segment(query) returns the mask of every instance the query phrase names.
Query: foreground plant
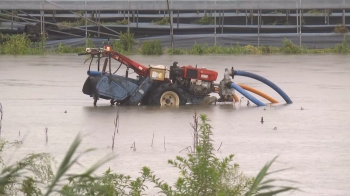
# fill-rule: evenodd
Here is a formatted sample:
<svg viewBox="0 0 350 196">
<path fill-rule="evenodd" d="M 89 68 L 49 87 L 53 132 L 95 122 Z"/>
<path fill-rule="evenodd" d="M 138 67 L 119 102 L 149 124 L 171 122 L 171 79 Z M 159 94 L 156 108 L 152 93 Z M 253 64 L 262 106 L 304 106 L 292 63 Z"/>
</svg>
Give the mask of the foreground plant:
<svg viewBox="0 0 350 196">
<path fill-rule="evenodd" d="M 199 143 L 196 147 L 196 153 L 191 153 L 186 157 L 177 156 L 175 160 L 169 160 L 168 163 L 179 169 L 182 176 L 178 178 L 174 186 L 171 186 L 158 178 L 145 166 L 142 174 L 148 176 L 151 182 L 155 183 L 156 187 L 160 189 L 160 193 L 170 196 L 176 195 L 187 196 L 208 195 L 206 196 L 218 195 L 222 196 L 243 195 L 249 196 L 254 195 L 274 195 L 278 193 L 294 190 L 297 188 L 291 187 L 281 187 L 275 186 L 270 183 L 278 181 L 274 179 L 270 179 L 263 181 L 269 175 L 278 171 L 268 173 L 268 170 L 276 158 L 275 158 L 264 167 L 259 173 L 256 178 L 249 178 L 240 172 L 237 165 L 231 165 L 233 154 L 221 160 L 215 155 L 214 151 L 213 142 L 211 138 L 212 133 L 210 124 L 208 124 L 209 119 L 204 115 L 200 115 L 201 122 L 199 131 L 200 133 L 199 137 L 200 139 Z"/>
<path fill-rule="evenodd" d="M 1 156 L 0 157 L 1 172 L 0 173 L 0 195 L 16 195 L 20 193 L 27 195 L 41 195 L 41 189 L 52 180 L 53 176 L 52 164 L 54 163 L 54 158 L 47 153 L 37 153 L 33 154 L 29 154 L 21 160 L 11 165 L 7 166 L 3 160 Z M 16 142 L 15 144 L 11 144 L 3 140 L 0 140 L 0 153 L 2 153 L 6 146 L 20 145 L 20 142 Z"/>
<path fill-rule="evenodd" d="M 63 195 L 71 195 L 60 189 L 62 184 L 68 180 L 82 181 L 93 180 L 96 178 L 93 174 L 99 167 L 113 158 L 113 156 L 107 156 L 98 161 L 84 172 L 79 174 L 69 174 L 68 171 L 75 165 L 79 164 L 78 162 L 79 158 L 93 149 L 87 150 L 76 156 L 76 152 L 82 140 L 80 136 L 78 135 L 73 142 L 57 170 L 55 176 L 51 166 L 54 161 L 50 154 L 44 153 L 29 154 L 23 159 L 11 165 L 6 166 L 1 157 L 0 160 L 1 167 L 0 178 L 0 195 L 35 195 L 40 196 L 44 195 L 47 196 L 56 193 Z M 7 142 L 0 140 L 0 152 L 2 152 Z"/>
<path fill-rule="evenodd" d="M 77 150 L 82 141 L 79 135 L 76 137 L 58 168 L 56 174 L 53 174 L 51 166 L 52 157 L 47 154 L 31 154 L 22 160 L 10 166 L 6 166 L 0 157 L 0 163 L 2 167 L 0 174 L 0 195 L 25 195 L 46 196 L 57 194 L 64 196 L 72 195 L 101 196 L 109 195 L 113 196 L 126 195 L 138 196 L 143 195 L 148 188 L 145 183 L 154 183 L 154 188 L 159 189 L 161 194 L 169 196 L 241 196 L 241 195 L 250 196 L 256 195 L 265 196 L 296 190 L 296 188 L 289 186 L 277 186 L 273 184 L 282 180 L 271 178 L 271 174 L 285 170 L 269 172 L 269 170 L 276 158 L 266 164 L 255 178 L 248 177 L 241 172 L 237 164 L 231 164 L 234 155 L 232 154 L 225 158 L 220 159 L 216 156 L 213 144 L 211 126 L 206 115 L 200 115 L 200 124 L 195 114 L 194 121 L 198 128 L 199 141 L 195 146 L 195 151 L 191 152 L 185 157 L 177 156 L 175 160 L 169 160 L 168 163 L 180 170 L 181 176 L 177 179 L 176 183 L 172 186 L 158 178 L 154 174 L 148 167 L 143 167 L 140 176 L 134 179 L 127 175 L 113 173 L 110 168 L 101 176 L 94 175 L 94 172 L 102 165 L 113 158 L 113 156 L 108 156 L 98 161 L 84 172 L 79 174 L 69 174 L 68 172 L 73 166 L 77 164 L 80 157 L 92 150 L 89 149 L 79 155 L 75 155 Z M 0 141 L 0 153 L 4 148 L 6 142 Z"/>
</svg>

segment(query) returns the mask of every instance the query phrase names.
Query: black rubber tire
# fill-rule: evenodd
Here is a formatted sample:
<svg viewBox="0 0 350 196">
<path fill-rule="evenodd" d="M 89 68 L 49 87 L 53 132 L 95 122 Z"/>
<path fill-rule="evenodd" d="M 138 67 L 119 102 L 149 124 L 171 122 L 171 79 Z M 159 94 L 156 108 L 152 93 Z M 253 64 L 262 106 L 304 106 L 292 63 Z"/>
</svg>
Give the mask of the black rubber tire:
<svg viewBox="0 0 350 196">
<path fill-rule="evenodd" d="M 187 101 L 184 95 L 184 94 L 183 90 L 178 87 L 177 86 L 177 85 L 170 83 L 164 83 L 166 84 L 161 84 L 159 87 L 154 90 L 153 95 L 151 98 L 151 105 L 155 105 L 159 106 L 161 105 L 160 100 L 163 94 L 170 91 L 171 92 L 175 93 L 178 96 L 179 100 L 179 105 L 186 105 Z"/>
</svg>

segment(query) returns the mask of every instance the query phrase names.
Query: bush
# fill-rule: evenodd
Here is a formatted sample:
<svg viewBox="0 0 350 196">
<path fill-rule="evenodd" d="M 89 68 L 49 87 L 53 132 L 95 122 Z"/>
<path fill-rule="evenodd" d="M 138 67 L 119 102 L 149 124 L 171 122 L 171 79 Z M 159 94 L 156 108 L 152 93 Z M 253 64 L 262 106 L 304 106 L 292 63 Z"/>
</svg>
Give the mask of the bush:
<svg viewBox="0 0 350 196">
<path fill-rule="evenodd" d="M 21 54 L 26 54 L 31 53 L 30 49 L 31 49 L 32 42 L 29 39 L 25 34 L 19 34 L 10 36 L 9 37 L 1 46 L 1 53 L 4 54 L 16 54 L 14 55 Z"/>
<path fill-rule="evenodd" d="M 169 22 L 169 18 L 165 17 L 161 19 L 158 19 L 152 20 L 152 23 L 158 25 L 169 25 L 170 23 Z"/>
<path fill-rule="evenodd" d="M 348 32 L 349 32 L 349 31 L 346 26 L 342 25 L 337 25 L 334 29 L 334 31 L 332 32 L 344 34 Z"/>
<path fill-rule="evenodd" d="M 209 16 L 205 13 L 205 14 L 202 18 L 195 21 L 194 23 L 197 24 L 205 25 L 214 24 L 214 18 Z"/>
<path fill-rule="evenodd" d="M 334 47 L 334 51 L 337 53 L 344 53 L 344 54 L 349 52 L 350 50 L 348 44 L 348 39 L 347 35 L 344 35 L 344 37 L 342 43 L 338 44 Z"/>
<path fill-rule="evenodd" d="M 283 41 L 283 45 L 281 49 L 282 52 L 288 54 L 297 54 L 302 53 L 302 49 L 298 46 L 296 45 L 291 41 L 285 38 Z"/>
<path fill-rule="evenodd" d="M 118 20 L 117 19 L 116 24 L 121 25 L 128 25 L 130 21 L 126 19 L 122 20 Z"/>
<path fill-rule="evenodd" d="M 121 45 L 123 51 L 130 53 L 132 50 L 132 46 L 134 42 L 134 34 L 129 32 L 122 33 L 121 31 L 120 36 L 120 37 L 119 41 Z"/>
<path fill-rule="evenodd" d="M 142 43 L 142 46 L 141 53 L 145 55 L 159 55 L 163 54 L 163 52 L 161 44 L 159 40 L 154 40 L 152 41 L 146 41 Z"/>
</svg>

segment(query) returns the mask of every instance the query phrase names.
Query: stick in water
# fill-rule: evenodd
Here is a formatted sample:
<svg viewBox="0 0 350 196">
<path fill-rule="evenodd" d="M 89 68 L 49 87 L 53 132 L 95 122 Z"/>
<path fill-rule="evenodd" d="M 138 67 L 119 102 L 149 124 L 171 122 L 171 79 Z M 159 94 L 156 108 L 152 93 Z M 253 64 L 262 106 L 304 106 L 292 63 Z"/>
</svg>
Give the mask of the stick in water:
<svg viewBox="0 0 350 196">
<path fill-rule="evenodd" d="M 165 141 L 165 135 L 164 137 L 164 148 L 166 152 Z"/>
<path fill-rule="evenodd" d="M 48 128 L 46 126 L 45 130 L 46 134 L 46 144 L 48 141 Z"/>
<path fill-rule="evenodd" d="M 154 131 L 153 133 L 152 142 L 151 147 L 153 147 L 154 134 Z"/>
<path fill-rule="evenodd" d="M 221 147 L 223 142 L 222 141 L 218 149 L 216 150 L 219 151 Z"/>
</svg>

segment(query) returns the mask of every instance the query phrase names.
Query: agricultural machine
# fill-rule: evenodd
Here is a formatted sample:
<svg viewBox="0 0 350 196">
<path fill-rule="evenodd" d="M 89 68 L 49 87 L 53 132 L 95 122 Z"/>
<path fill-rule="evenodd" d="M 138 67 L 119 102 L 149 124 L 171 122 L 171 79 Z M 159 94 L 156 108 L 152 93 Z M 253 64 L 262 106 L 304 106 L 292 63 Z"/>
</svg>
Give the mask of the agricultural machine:
<svg viewBox="0 0 350 196">
<path fill-rule="evenodd" d="M 277 103 L 277 101 L 265 94 L 255 89 L 248 86 L 231 82 L 235 75 L 250 77 L 258 80 L 268 85 L 278 92 L 288 103 L 292 103 L 288 96 L 278 87 L 270 81 L 262 77 L 252 73 L 230 69 L 225 69 L 224 77 L 218 84 L 216 82 L 218 74 L 216 71 L 195 67 L 190 65 L 184 66 L 178 66 L 178 62 L 174 62 L 168 69 L 162 65 L 154 65 L 144 66 L 113 50 L 112 46 L 108 45 L 101 48 L 86 48 L 86 52 L 78 55 L 90 55 L 90 60 L 89 70 L 87 71 L 88 77 L 85 82 L 82 90 L 84 94 L 88 95 L 94 99 L 95 107 L 99 98 L 109 100 L 112 105 L 143 105 L 176 106 L 190 104 L 203 104 L 207 105 L 219 102 L 226 102 L 239 101 L 235 93 L 234 89 L 236 90 L 258 106 L 266 105 L 247 92 L 246 90 L 250 91 L 263 97 L 273 103 Z M 112 71 L 112 60 L 117 60 L 120 64 L 116 70 Z M 91 64 L 94 58 L 97 58 L 97 70 L 91 70 Z M 121 75 L 117 73 L 122 65 L 126 66 L 125 72 Z M 137 74 L 136 78 L 129 77 L 129 71 L 130 69 Z M 100 68 L 100 59 L 104 59 L 102 66 Z"/>
</svg>

